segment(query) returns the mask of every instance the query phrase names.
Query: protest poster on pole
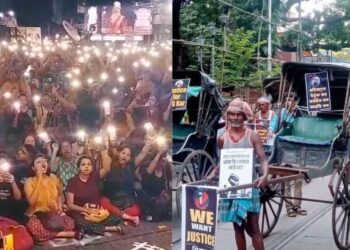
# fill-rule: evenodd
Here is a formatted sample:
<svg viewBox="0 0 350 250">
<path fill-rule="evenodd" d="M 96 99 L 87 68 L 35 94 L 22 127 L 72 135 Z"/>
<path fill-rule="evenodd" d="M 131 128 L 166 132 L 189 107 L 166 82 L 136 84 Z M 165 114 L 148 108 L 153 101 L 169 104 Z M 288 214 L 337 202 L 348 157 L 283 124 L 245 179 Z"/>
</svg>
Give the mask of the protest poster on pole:
<svg viewBox="0 0 350 250">
<path fill-rule="evenodd" d="M 251 183 L 253 180 L 253 148 L 233 148 L 231 149 L 222 149 L 220 153 L 220 163 L 219 186 L 221 188 L 225 188 Z M 226 197 L 221 196 L 221 198 L 252 198 L 252 190 L 250 187 L 249 189 L 245 189 L 227 192 Z"/>
<path fill-rule="evenodd" d="M 215 250 L 215 237 L 217 217 L 218 202 L 217 195 L 217 187 L 183 185 L 182 188 L 182 235 L 181 250 Z"/>
<path fill-rule="evenodd" d="M 187 106 L 187 93 L 190 82 L 191 79 L 173 79 L 173 83 L 172 94 L 173 94 L 172 101 L 172 106 L 173 110 L 185 110 Z"/>
<path fill-rule="evenodd" d="M 305 74 L 306 93 L 307 99 L 307 104 L 308 110 L 312 115 L 322 110 L 331 110 L 331 101 L 329 83 L 328 77 L 328 73 L 326 70 L 325 72 L 309 73 Z"/>
</svg>

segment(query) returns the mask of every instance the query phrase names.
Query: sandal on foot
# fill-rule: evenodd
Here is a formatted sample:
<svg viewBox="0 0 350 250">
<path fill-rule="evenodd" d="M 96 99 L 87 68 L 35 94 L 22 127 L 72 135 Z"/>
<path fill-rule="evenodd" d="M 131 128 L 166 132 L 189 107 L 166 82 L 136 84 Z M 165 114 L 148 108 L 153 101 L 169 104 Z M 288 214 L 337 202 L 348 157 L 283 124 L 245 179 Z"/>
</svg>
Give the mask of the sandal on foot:
<svg viewBox="0 0 350 250">
<path fill-rule="evenodd" d="M 77 230 L 75 233 L 74 238 L 79 241 L 83 239 L 84 235 L 84 230 Z"/>
<path fill-rule="evenodd" d="M 288 209 L 287 212 L 287 216 L 290 217 L 296 217 L 297 216 L 296 212 L 292 209 Z"/>
<path fill-rule="evenodd" d="M 296 213 L 298 215 L 306 216 L 308 214 L 307 211 L 301 208 L 297 208 Z"/>
</svg>

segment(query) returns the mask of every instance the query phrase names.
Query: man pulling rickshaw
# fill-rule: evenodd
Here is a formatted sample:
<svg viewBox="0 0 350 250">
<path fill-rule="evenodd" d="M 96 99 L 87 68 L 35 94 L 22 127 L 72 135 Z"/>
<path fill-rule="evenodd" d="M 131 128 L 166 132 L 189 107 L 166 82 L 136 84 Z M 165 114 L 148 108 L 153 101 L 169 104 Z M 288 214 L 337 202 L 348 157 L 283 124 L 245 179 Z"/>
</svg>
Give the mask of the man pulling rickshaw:
<svg viewBox="0 0 350 250">
<path fill-rule="evenodd" d="M 266 186 L 268 171 L 268 167 L 262 143 L 258 133 L 244 126 L 244 121 L 252 118 L 252 111 L 247 103 L 239 100 L 234 100 L 229 105 L 226 112 L 226 131 L 218 139 L 218 146 L 220 149 L 237 148 L 253 148 L 254 152 L 258 157 L 260 162 L 260 168 L 263 175 L 260 177 L 254 180 L 258 188 Z M 245 229 L 252 239 L 254 248 L 259 250 L 264 249 L 263 238 L 259 228 L 260 198 L 258 189 L 253 188 L 252 197 L 248 199 L 222 199 L 219 205 L 219 211 L 221 220 L 225 222 L 233 222 L 235 233 L 237 248 L 240 250 L 246 249 Z"/>
</svg>

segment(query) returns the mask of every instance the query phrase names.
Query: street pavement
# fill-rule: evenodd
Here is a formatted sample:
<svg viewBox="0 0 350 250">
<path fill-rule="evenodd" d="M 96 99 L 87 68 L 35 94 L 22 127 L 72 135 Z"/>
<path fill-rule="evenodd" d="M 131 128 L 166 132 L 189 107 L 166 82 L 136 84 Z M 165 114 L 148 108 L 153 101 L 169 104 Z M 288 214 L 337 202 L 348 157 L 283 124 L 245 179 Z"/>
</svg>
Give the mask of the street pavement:
<svg viewBox="0 0 350 250">
<path fill-rule="evenodd" d="M 101 250 L 148 250 L 146 249 L 155 250 L 171 250 L 171 245 L 172 226 L 170 221 L 156 222 L 148 222 L 142 221 L 138 227 L 128 226 L 125 235 L 120 235 L 113 233 L 108 233 L 104 236 L 86 235 L 83 240 L 79 241 L 72 239 L 63 238 L 50 240 L 42 244 L 42 246 L 35 246 L 35 250 L 57 249 L 68 250 L 82 249 Z"/>
<path fill-rule="evenodd" d="M 308 216 L 298 216 L 294 218 L 287 217 L 285 208 L 283 208 L 280 218 L 274 230 L 268 237 L 264 239 L 265 249 L 268 250 L 279 250 L 277 249 L 292 250 L 298 249 L 307 250 L 328 250 L 337 249 L 332 236 L 331 211 L 332 204 L 303 201 L 302 207 L 308 211 Z M 333 201 L 328 186 L 330 176 L 312 179 L 310 184 L 303 183 L 303 197 Z M 216 250 L 236 249 L 234 236 L 233 225 L 230 223 L 218 223 L 218 228 L 216 234 Z M 175 207 L 175 202 L 173 202 L 173 250 L 180 250 L 180 242 L 181 222 L 180 218 L 177 214 Z M 253 249 L 250 238 L 247 234 L 248 249 Z"/>
</svg>

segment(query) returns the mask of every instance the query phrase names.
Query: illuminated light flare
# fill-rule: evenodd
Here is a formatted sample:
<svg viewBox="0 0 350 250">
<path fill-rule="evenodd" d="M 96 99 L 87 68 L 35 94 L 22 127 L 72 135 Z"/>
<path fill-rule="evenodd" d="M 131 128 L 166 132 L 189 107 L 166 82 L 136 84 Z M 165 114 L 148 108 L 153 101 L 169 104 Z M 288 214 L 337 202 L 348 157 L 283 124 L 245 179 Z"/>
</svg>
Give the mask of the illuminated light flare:
<svg viewBox="0 0 350 250">
<path fill-rule="evenodd" d="M 11 166 L 10 165 L 8 162 L 2 162 L 4 163 L 0 164 L 0 169 L 5 172 L 8 172 Z"/>
<path fill-rule="evenodd" d="M 48 133 L 46 131 L 42 131 L 38 133 L 38 137 L 40 138 L 45 142 L 49 142 L 50 139 Z"/>
<path fill-rule="evenodd" d="M 85 131 L 81 129 L 82 130 L 79 130 L 76 134 L 77 137 L 82 141 L 84 141 L 86 137 L 86 135 L 87 135 Z"/>
<path fill-rule="evenodd" d="M 34 95 L 33 98 L 32 98 L 34 103 L 38 103 L 39 102 L 41 98 L 40 95 Z"/>
<path fill-rule="evenodd" d="M 101 80 L 105 81 L 106 80 L 107 80 L 109 76 L 108 75 L 106 72 L 101 73 L 101 77 L 100 75 Z"/>
<path fill-rule="evenodd" d="M 123 76 L 119 76 L 118 79 L 118 81 L 122 83 L 125 82 L 125 78 Z"/>
<path fill-rule="evenodd" d="M 109 135 L 111 138 L 112 140 L 116 135 L 116 127 L 112 125 L 110 125 L 107 127 L 107 131 Z"/>
<path fill-rule="evenodd" d="M 79 68 L 75 68 L 72 70 L 74 74 L 79 75 L 80 75 L 81 72 Z"/>
<path fill-rule="evenodd" d="M 78 80 L 76 79 L 71 82 L 71 86 L 74 88 L 79 88 L 81 86 L 81 82 Z"/>
<path fill-rule="evenodd" d="M 102 107 L 103 105 L 105 115 L 110 115 L 111 111 L 111 105 L 109 101 L 107 100 L 106 100 L 102 103 Z"/>
<path fill-rule="evenodd" d="M 157 136 L 155 139 L 156 143 L 160 146 L 165 146 L 166 144 L 166 138 L 163 136 Z"/>
<path fill-rule="evenodd" d="M 144 124 L 144 128 L 148 131 L 155 128 L 153 126 L 152 123 L 148 123 L 150 122 Z"/>
<path fill-rule="evenodd" d="M 94 138 L 94 142 L 98 145 L 102 144 L 103 140 L 101 136 L 97 136 L 95 137 Z"/>
<path fill-rule="evenodd" d="M 11 93 L 7 91 L 8 92 L 6 92 L 3 94 L 4 98 L 8 99 L 11 98 L 12 94 Z"/>
</svg>

